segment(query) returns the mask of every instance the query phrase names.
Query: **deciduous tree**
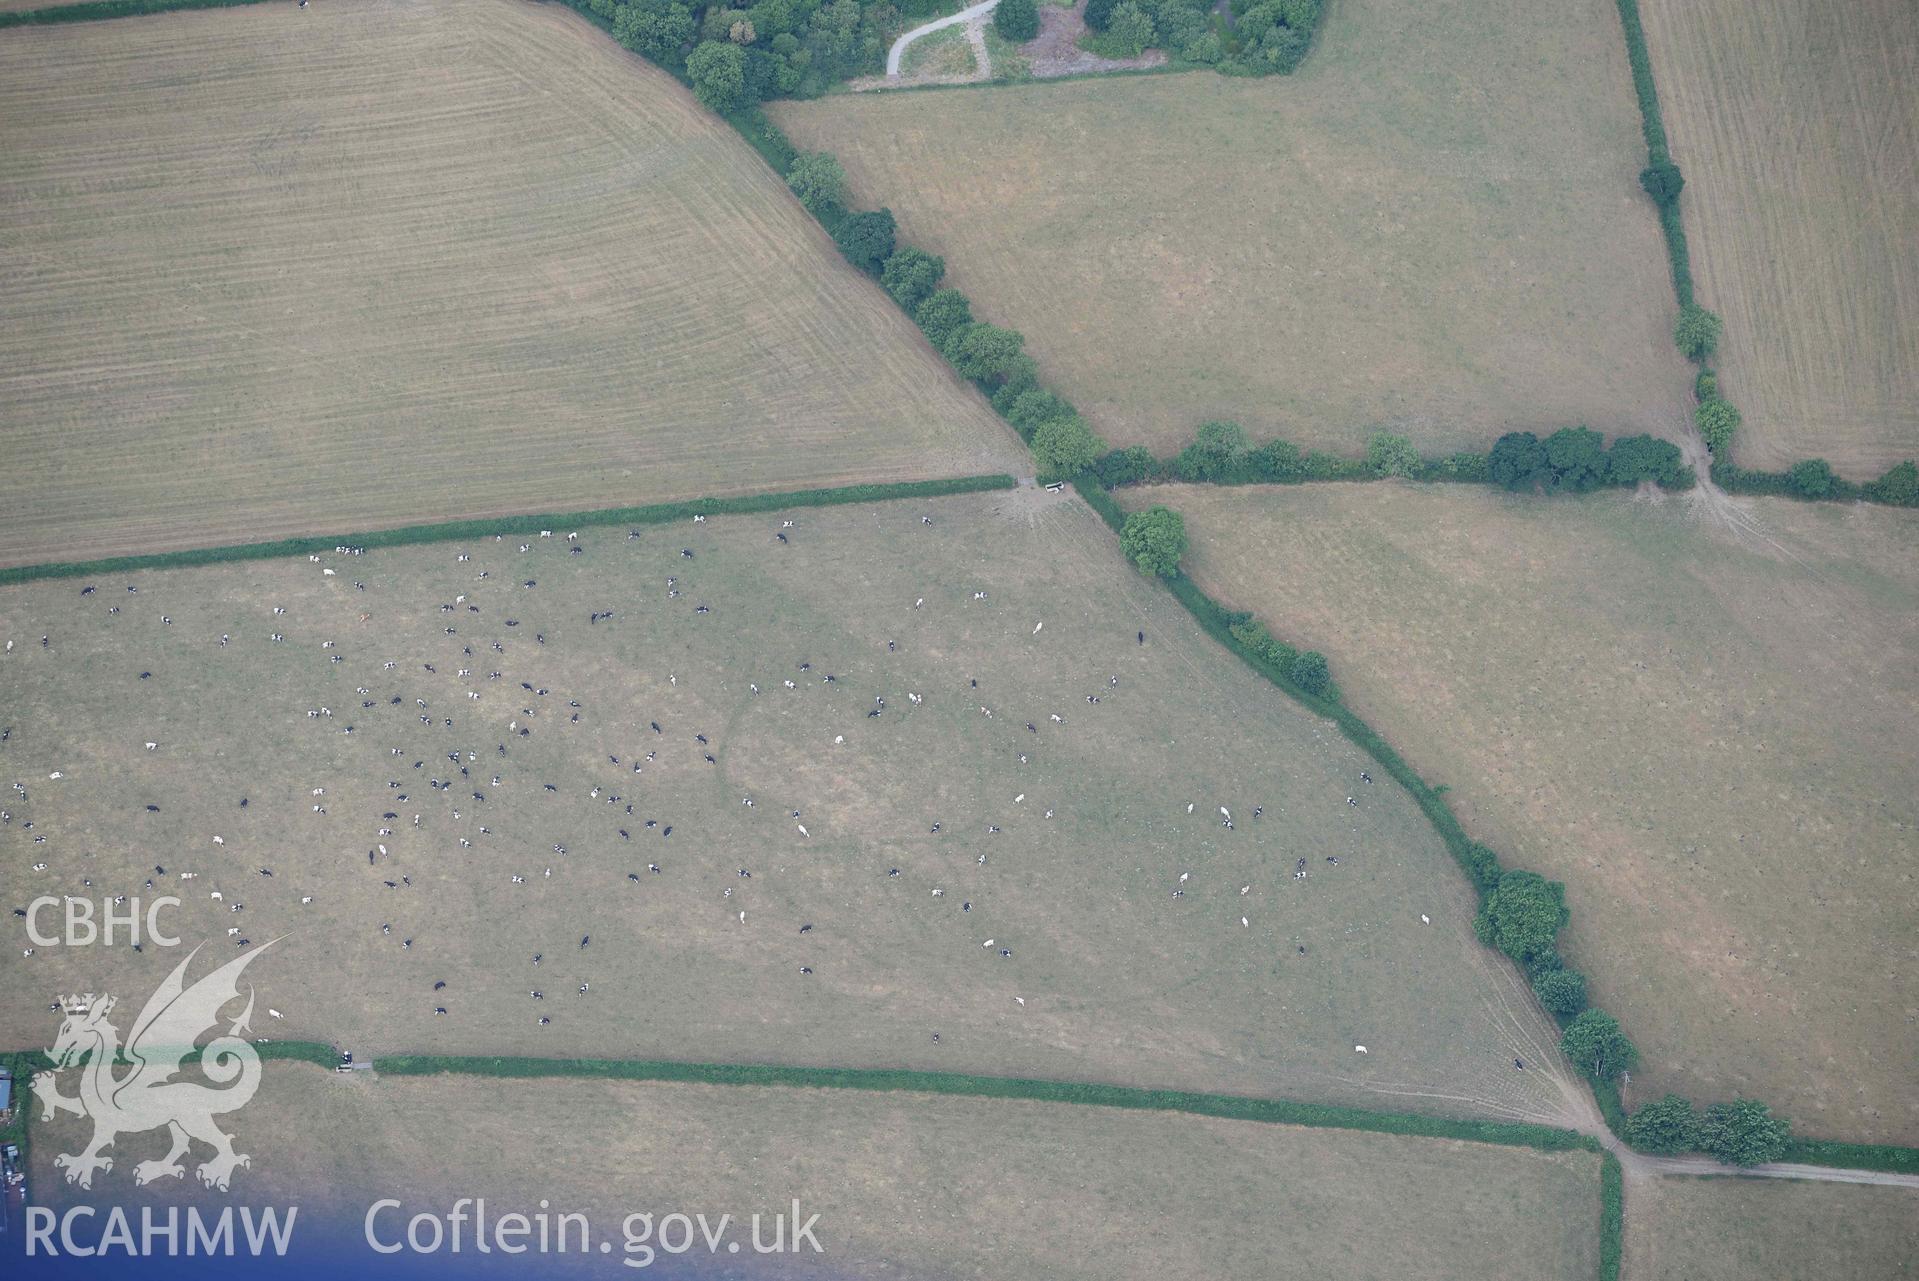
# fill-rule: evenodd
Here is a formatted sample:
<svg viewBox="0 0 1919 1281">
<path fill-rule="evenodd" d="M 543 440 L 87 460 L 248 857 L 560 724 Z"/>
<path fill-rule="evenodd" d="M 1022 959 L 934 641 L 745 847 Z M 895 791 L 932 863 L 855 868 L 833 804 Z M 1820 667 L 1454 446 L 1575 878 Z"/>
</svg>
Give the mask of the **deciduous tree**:
<svg viewBox="0 0 1919 1281">
<path fill-rule="evenodd" d="M 881 279 L 882 285 L 893 299 L 910 314 L 936 289 L 944 271 L 943 259 L 911 246 L 900 249 L 885 261 Z"/>
<path fill-rule="evenodd" d="M 745 51 L 739 46 L 730 42 L 708 41 L 698 45 L 687 58 L 686 69 L 696 96 L 703 103 L 714 111 L 724 113 L 743 105 L 745 94 Z"/>
<path fill-rule="evenodd" d="M 1174 576 L 1187 545 L 1183 517 L 1160 504 L 1128 516 L 1122 527 L 1121 542 L 1125 554 L 1145 572 L 1165 577 Z"/>
<path fill-rule="evenodd" d="M 1589 1008 L 1573 1019 L 1562 1036 L 1561 1049 L 1570 1062 L 1591 1080 L 1597 1083 L 1609 1082 L 1637 1063 L 1637 1051 L 1612 1017 L 1601 1010 Z"/>
<path fill-rule="evenodd" d="M 1629 1116 L 1622 1129 L 1622 1136 L 1628 1144 L 1641 1151 L 1657 1155 L 1670 1155 L 1691 1150 L 1699 1145 L 1696 1136 L 1697 1119 L 1693 1104 L 1684 1097 L 1669 1093 L 1660 1099 L 1647 1103 Z"/>
<path fill-rule="evenodd" d="M 1746 1167 L 1777 1161 L 1785 1154 L 1790 1137 L 1790 1125 L 1784 1118 L 1774 1117 L 1765 1103 L 1756 1100 L 1742 1099 L 1733 1102 L 1713 1104 L 1707 1108 L 1697 1124 L 1695 1136 L 1696 1145 L 1725 1164 Z"/>
<path fill-rule="evenodd" d="M 1694 302 L 1682 306 L 1674 331 L 1675 342 L 1683 354 L 1694 360 L 1702 360 L 1714 352 L 1722 330 L 1722 322 L 1716 314 Z"/>
<path fill-rule="evenodd" d="M 839 162 L 832 154 L 820 153 L 802 153 L 795 158 L 788 170 L 786 182 L 804 206 L 817 216 L 827 209 L 843 207 L 845 202 L 845 174 Z"/>
</svg>

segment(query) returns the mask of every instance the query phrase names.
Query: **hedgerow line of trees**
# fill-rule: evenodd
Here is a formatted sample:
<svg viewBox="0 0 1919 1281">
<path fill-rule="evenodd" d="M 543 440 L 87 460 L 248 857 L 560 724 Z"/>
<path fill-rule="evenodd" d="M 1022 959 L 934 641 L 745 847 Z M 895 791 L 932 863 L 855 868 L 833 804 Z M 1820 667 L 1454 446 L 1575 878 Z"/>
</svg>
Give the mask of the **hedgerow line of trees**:
<svg viewBox="0 0 1919 1281">
<path fill-rule="evenodd" d="M 1202 423 L 1192 443 L 1171 457 L 1157 458 L 1142 445 L 1111 450 L 1092 460 L 1087 472 L 1107 490 L 1157 483 L 1269 484 L 1386 479 L 1491 484 L 1516 492 L 1581 493 L 1609 487 L 1632 488 L 1647 480 L 1676 493 L 1693 488 L 1696 479 L 1676 444 L 1645 434 L 1617 437 L 1608 445 L 1602 434 L 1584 426 L 1563 427 L 1542 438 L 1527 431 L 1505 433 L 1488 452 L 1459 451 L 1438 457 L 1423 457 L 1408 436 L 1382 431 L 1370 436 L 1364 457 L 1346 457 L 1323 451 L 1304 451 L 1282 438 L 1251 445 L 1243 428 L 1227 420 Z M 1713 464 L 1714 480 L 1737 474 L 1728 488 L 1818 500 L 1870 501 L 1907 506 L 1919 505 L 1919 466 L 1901 462 L 1876 481 L 1859 485 L 1836 476 L 1822 459 L 1798 463 L 1787 473 L 1743 472 L 1724 462 Z"/>
<path fill-rule="evenodd" d="M 1140 445 L 1109 451 L 1093 460 L 1089 472 L 1107 490 L 1151 483 L 1275 484 L 1395 478 L 1499 485 L 1512 491 L 1585 492 L 1607 486 L 1631 487 L 1648 480 L 1675 491 L 1690 488 L 1695 480 L 1676 445 L 1645 434 L 1618 438 L 1608 447 L 1602 434 L 1584 427 L 1564 427 L 1542 439 L 1530 432 L 1506 433 L 1487 454 L 1461 450 L 1438 458 L 1423 458 L 1409 437 L 1387 432 L 1374 433 L 1362 458 L 1348 458 L 1322 451 L 1305 451 L 1280 438 L 1253 447 L 1238 423 L 1213 421 L 1201 425 L 1193 442 L 1171 458 L 1158 459 Z"/>
</svg>

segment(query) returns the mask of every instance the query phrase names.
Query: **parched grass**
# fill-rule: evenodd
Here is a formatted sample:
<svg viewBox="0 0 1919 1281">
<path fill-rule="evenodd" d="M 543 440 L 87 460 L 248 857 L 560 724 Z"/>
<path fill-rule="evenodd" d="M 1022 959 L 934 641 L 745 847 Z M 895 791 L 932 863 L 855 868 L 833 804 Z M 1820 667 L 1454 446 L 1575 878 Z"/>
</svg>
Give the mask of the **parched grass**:
<svg viewBox="0 0 1919 1281">
<path fill-rule="evenodd" d="M 1025 462 L 1016 440 L 871 282 L 849 267 L 776 176 L 683 88 L 563 8 L 490 0 L 331 0 L 7 30 L 0 38 L 0 209 L 0 416 L 7 424 L 7 464 L 0 476 L 0 564 L 79 560 L 444 520 L 1013 470 Z"/>
<path fill-rule="evenodd" d="M 1256 439 L 1280 434 L 1305 446 L 1354 454 L 1382 424 L 1408 432 L 1428 453 L 1487 446 L 1501 431 L 1584 422 L 1611 435 L 1650 431 L 1677 440 L 1688 428 L 1690 372 L 1670 342 L 1674 311 L 1658 224 L 1635 179 L 1645 157 L 1617 15 L 1610 0 L 1546 9 L 1513 1 L 1344 0 L 1331 6 L 1311 57 L 1293 76 L 1243 81 L 1207 74 L 1105 78 L 930 94 L 854 95 L 768 107 L 798 145 L 839 156 L 860 204 L 893 208 L 906 239 L 940 255 L 980 316 L 1022 330 L 1047 382 L 1076 403 L 1111 442 L 1174 452 L 1206 418 L 1237 419 Z"/>
<path fill-rule="evenodd" d="M 1919 153 L 1919 20 L 1907 0 L 1876 0 L 1834 7 L 1795 0 L 1640 0 L 1672 150 L 1687 179 L 1680 205 L 1700 301 L 1726 320 L 1718 362 L 1722 389 L 1743 411 L 1733 457 L 1743 467 L 1777 471 L 1802 458 L 1823 457 L 1844 477 L 1865 481 L 1919 452 L 1919 202 L 1913 157 Z"/>
<path fill-rule="evenodd" d="M 1578 1097 L 1522 984 L 1471 936 L 1472 893 L 1414 800 L 1382 777 L 1357 810 L 1344 802 L 1373 760 L 1201 637 L 1184 611 L 1114 555 L 1107 531 L 1074 499 L 1027 489 L 945 498 L 769 514 L 580 536 L 455 542 L 0 588 L 0 635 L 25 642 L 0 659 L 0 722 L 26 795 L 8 806 L 48 841 L 3 874 L 10 900 L 184 885 L 177 933 L 224 946 L 239 902 L 245 938 L 289 937 L 249 973 L 292 1034 L 378 1057 L 391 1053 L 606 1058 L 936 1071 L 1251 1096 L 1478 1120 L 1578 1123 Z M 43 990 L 151 990 L 155 956 L 41 949 L 0 997 L 0 1033 L 17 1045 L 46 1037 Z"/>
<path fill-rule="evenodd" d="M 1631 1105 L 1672 1089 L 1704 1101 L 1741 1095 L 1767 1099 L 1804 1134 L 1908 1144 L 1919 1131 L 1919 1098 L 1908 1066 L 1919 1054 L 1897 969 L 1910 933 L 1910 880 L 1915 873 L 1910 779 L 1919 769 L 1911 727 L 1919 713 L 1910 616 L 1919 603 L 1912 513 L 1758 500 L 1740 504 L 1753 526 L 1743 545 L 1694 520 L 1686 498 L 1646 504 L 1618 494 L 1541 502 L 1474 489 L 1376 485 L 1221 490 L 1195 487 L 1123 495 L 1127 503 L 1161 501 L 1184 513 L 1194 542 L 1186 564 L 1198 583 L 1228 607 L 1254 610 L 1284 639 L 1327 652 L 1348 703 L 1447 795 L 1466 827 L 1515 865 L 1565 880 L 1572 912 L 1568 954 L 1589 975 L 1596 1001 L 1622 1019 L 1645 1057 L 1627 1093 Z"/>
<path fill-rule="evenodd" d="M 1844 1277 L 1861 1281 L 1892 1281 L 1910 1277 L 1919 1259 L 1919 1189 L 1770 1179 L 1704 1178 L 1657 1178 L 1635 1182 L 1626 1233 L 1626 1277 L 1684 1277 L 1696 1281 L 1741 1281 L 1753 1277 Z"/>
<path fill-rule="evenodd" d="M 234 1119 L 240 1147 L 255 1158 L 236 1185 L 250 1201 L 298 1200 L 304 1230 L 334 1225 L 356 1240 L 369 1202 L 386 1195 L 405 1202 L 396 1224 L 424 1209 L 443 1215 L 457 1197 L 485 1197 L 492 1216 L 547 1201 L 555 1212 L 579 1211 L 620 1250 L 619 1223 L 629 1213 L 733 1215 L 733 1234 L 747 1240 L 751 1214 L 789 1213 L 796 1197 L 826 1252 L 742 1263 L 744 1275 L 852 1278 L 947 1274 L 1061 1278 L 1272 1278 L 1278 1259 L 1289 1274 L 1327 1278 L 1593 1277 L 1598 1247 L 1594 1206 L 1600 1157 L 1585 1151 L 1555 1152 L 1053 1103 L 916 1094 L 565 1079 L 350 1077 L 294 1069 L 267 1073 L 260 1096 Z M 72 1194 L 41 1163 L 39 1186 L 55 1199 Z M 133 1206 L 155 1198 L 156 1191 L 114 1187 Z M 542 1259 L 543 1270 L 586 1261 L 557 1255 Z M 171 1200 L 202 1193 L 172 1187 L 157 1194 Z M 50 1126 L 69 1144 L 85 1130 Z M 139 1139 L 127 1139 L 128 1157 L 148 1155 Z"/>
</svg>

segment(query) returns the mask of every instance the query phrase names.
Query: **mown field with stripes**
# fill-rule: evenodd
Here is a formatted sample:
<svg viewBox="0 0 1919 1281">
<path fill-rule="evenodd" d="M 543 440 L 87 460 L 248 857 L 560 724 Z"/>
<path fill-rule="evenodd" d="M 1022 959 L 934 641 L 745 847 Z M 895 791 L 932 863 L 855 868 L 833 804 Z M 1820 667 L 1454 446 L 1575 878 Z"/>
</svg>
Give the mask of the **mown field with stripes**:
<svg viewBox="0 0 1919 1281">
<path fill-rule="evenodd" d="M 1734 455 L 1740 465 L 1777 470 L 1805 457 L 1826 457 L 1843 476 L 1862 481 L 1919 452 L 1919 183 L 1919 14 L 1908 0 L 1873 0 L 1836 7 L 1784 0 L 1644 0 L 1642 11 L 1672 149 L 1687 178 L 1682 204 L 1700 302 L 1723 315 L 1722 390 L 1744 413 Z"/>
<path fill-rule="evenodd" d="M 563 8 L 496 1 L 342 0 L 301 10 L 291 3 L 0 31 L 0 407 L 9 453 L 0 480 L 0 564 L 372 529 L 439 519 L 1017 469 L 1017 442 L 873 284 L 855 273 L 754 151 L 675 83 Z"/>
</svg>

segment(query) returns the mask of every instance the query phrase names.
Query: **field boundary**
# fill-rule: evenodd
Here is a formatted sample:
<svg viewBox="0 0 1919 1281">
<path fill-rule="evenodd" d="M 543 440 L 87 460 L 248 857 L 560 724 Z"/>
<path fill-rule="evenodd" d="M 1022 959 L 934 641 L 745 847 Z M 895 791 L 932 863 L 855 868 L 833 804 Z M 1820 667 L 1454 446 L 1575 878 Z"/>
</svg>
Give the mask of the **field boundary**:
<svg viewBox="0 0 1919 1281">
<path fill-rule="evenodd" d="M 722 1085 L 926 1093 L 1184 1113 L 1258 1122 L 1529 1147 L 1544 1151 L 1601 1150 L 1598 1140 L 1575 1131 L 1526 1123 L 1478 1121 L 1307 1103 L 1284 1099 L 1122 1086 L 1094 1083 L 885 1068 L 829 1068 L 760 1064 L 716 1064 L 664 1060 L 552 1059 L 517 1056 L 400 1055 L 379 1057 L 376 1072 L 396 1076 L 467 1074 L 509 1078 L 566 1077 Z"/>
<path fill-rule="evenodd" d="M 560 513 L 543 513 L 429 523 L 347 535 L 306 537 L 72 562 L 55 562 L 0 568 L 0 586 L 94 574 L 175 568 L 329 552 L 348 546 L 359 549 L 408 545 L 481 537 L 530 534 L 556 527 L 587 527 L 611 525 L 655 525 L 697 516 L 750 514 L 794 508 L 831 506 L 1011 489 L 1017 486 L 1016 478 L 1002 473 L 933 480 L 862 485 L 715 498 Z"/>
<path fill-rule="evenodd" d="M 1621 21 L 1650 164 L 1656 166 L 1673 164 L 1637 0 L 1615 0 Z M 1675 294 L 1681 308 L 1694 304 L 1694 288 L 1689 251 L 1676 197 L 1658 203 L 1660 221 L 1665 237 Z"/>
<path fill-rule="evenodd" d="M 1624 1199 L 1622 1166 L 1616 1155 L 1610 1151 L 1602 1153 L 1599 1281 L 1619 1281 L 1623 1255 Z"/>
<path fill-rule="evenodd" d="M 731 1086 L 853 1090 L 880 1093 L 923 1093 L 1194 1114 L 1246 1121 L 1533 1148 L 1542 1151 L 1604 1151 L 1597 1139 L 1574 1130 L 1519 1122 L 1480 1121 L 1219 1093 L 1153 1089 L 1071 1081 L 901 1069 L 809 1067 L 758 1063 L 708 1063 L 661 1060 L 403 1054 L 379 1057 L 371 1066 L 378 1075 L 403 1076 L 470 1075 L 500 1078 L 575 1078 Z M 11 1131 L 0 1132 L 0 1139 L 24 1142 L 32 1073 L 52 1066 L 43 1051 L 29 1050 L 0 1054 L 0 1065 L 12 1066 L 21 1099 Z M 329 1045 L 300 1041 L 253 1042 L 262 1060 L 300 1061 L 331 1069 L 340 1063 L 340 1054 Z"/>
<path fill-rule="evenodd" d="M 266 0 L 81 0 L 77 3 L 0 13 L 0 28 L 23 25 L 36 25 L 93 21 L 185 10 L 236 7 L 264 3 Z"/>
<path fill-rule="evenodd" d="M 1337 701 L 1309 693 L 1298 685 L 1276 664 L 1257 653 L 1230 632 L 1235 616 L 1207 594 L 1182 571 L 1161 581 L 1208 634 L 1269 682 L 1316 714 L 1334 722 L 1347 738 L 1362 748 L 1411 794 L 1471 883 L 1479 884 L 1472 857 L 1473 843 L 1437 788 L 1430 786 L 1388 742 L 1348 708 Z M 1075 490 L 1117 535 L 1125 521 L 1125 514 L 1109 494 L 1092 481 L 1075 480 Z"/>
</svg>

